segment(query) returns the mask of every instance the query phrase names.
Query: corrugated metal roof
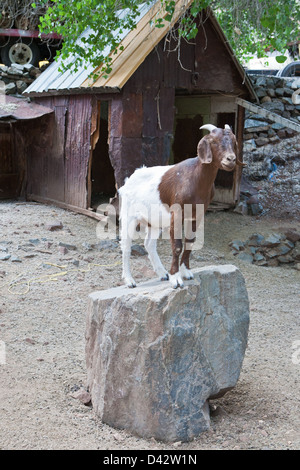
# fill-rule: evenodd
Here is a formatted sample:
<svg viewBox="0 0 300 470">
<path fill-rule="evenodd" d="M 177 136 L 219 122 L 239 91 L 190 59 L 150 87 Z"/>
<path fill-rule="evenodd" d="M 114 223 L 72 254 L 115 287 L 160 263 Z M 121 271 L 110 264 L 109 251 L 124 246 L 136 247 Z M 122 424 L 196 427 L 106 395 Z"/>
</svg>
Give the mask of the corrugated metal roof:
<svg viewBox="0 0 300 470">
<path fill-rule="evenodd" d="M 94 70 L 96 68 L 85 62 L 79 67 L 77 73 L 72 70 L 68 70 L 64 72 L 59 72 L 60 67 L 61 69 L 62 61 L 60 57 L 58 60 L 51 63 L 49 67 L 24 91 L 24 95 L 31 94 L 36 94 L 54 91 L 71 90 L 73 91 L 80 88 Z M 148 12 L 150 7 L 146 4 L 141 4 L 139 8 L 139 14 L 137 19 L 138 21 Z M 122 41 L 127 36 L 130 31 L 128 30 L 123 30 L 121 34 L 117 29 L 114 34 L 115 38 L 118 34 Z M 92 34 L 92 30 L 89 27 L 81 36 L 78 41 L 80 42 L 82 37 L 87 37 Z M 67 64 L 74 63 L 76 56 L 72 55 L 64 62 Z M 110 49 L 108 46 L 103 52 L 104 56 L 109 55 Z M 120 10 L 119 17 L 126 15 L 126 10 Z"/>
<path fill-rule="evenodd" d="M 33 103 L 21 98 L 18 98 L 7 95 L 0 95 L 0 119 L 5 120 L 11 119 L 22 120 L 26 120 L 35 119 L 47 114 L 53 113 L 53 110 L 47 107 Z"/>
</svg>

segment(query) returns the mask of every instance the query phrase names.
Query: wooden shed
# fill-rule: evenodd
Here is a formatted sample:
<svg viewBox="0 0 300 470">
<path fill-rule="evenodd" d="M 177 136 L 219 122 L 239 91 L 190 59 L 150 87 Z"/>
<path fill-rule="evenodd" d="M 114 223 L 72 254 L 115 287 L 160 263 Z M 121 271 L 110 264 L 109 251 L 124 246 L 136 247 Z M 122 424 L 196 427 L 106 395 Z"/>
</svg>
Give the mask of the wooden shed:
<svg viewBox="0 0 300 470">
<path fill-rule="evenodd" d="M 28 146 L 34 149 L 34 143 L 35 135 L 39 139 L 45 132 L 51 120 L 53 110 L 26 100 L 9 96 L 2 94 L 0 97 L 0 199 L 9 199 L 24 195 L 27 178 L 27 154 Z"/>
<path fill-rule="evenodd" d="M 102 74 L 94 83 L 88 77 L 93 70 L 87 63 L 75 73 L 68 71 L 64 73 L 59 72 L 60 63 L 54 62 L 46 70 L 24 93 L 36 102 L 54 110 L 55 116 L 45 136 L 41 136 L 27 155 L 27 180 L 26 195 L 28 199 L 53 203 L 85 213 L 90 213 L 102 196 L 114 196 L 117 188 L 140 166 L 167 165 L 195 156 L 197 144 L 203 134 L 199 129 L 202 124 L 211 123 L 218 126 L 231 125 L 237 136 L 241 159 L 243 133 L 244 109 L 236 104 L 236 97 L 253 100 L 255 95 L 250 82 L 236 58 L 211 9 L 202 11 L 195 20 L 200 28 L 195 40 L 178 42 L 176 34 L 170 34 L 170 25 L 166 24 L 164 28 L 154 28 L 153 19 L 163 15 L 160 0 L 152 7 L 141 5 L 136 29 L 128 33 L 123 33 L 122 50 L 112 56 L 112 71 L 108 77 Z M 227 206 L 234 205 L 238 200 L 241 174 L 238 167 L 234 173 L 219 171 L 216 182 L 217 188 L 214 203 Z M 174 25 L 190 6 L 191 0 L 177 0 L 174 18 Z"/>
</svg>

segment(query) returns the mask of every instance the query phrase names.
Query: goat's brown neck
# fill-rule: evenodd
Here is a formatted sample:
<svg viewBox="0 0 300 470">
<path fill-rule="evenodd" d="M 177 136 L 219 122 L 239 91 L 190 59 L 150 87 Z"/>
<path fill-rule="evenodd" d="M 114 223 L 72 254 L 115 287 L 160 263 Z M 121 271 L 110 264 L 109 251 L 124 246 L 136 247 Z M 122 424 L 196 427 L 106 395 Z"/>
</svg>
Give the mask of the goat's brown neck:
<svg viewBox="0 0 300 470">
<path fill-rule="evenodd" d="M 204 184 L 207 188 L 212 186 L 215 180 L 218 171 L 218 167 L 217 167 L 212 163 L 208 164 L 202 163 L 199 161 L 196 168 L 197 168 L 197 176 L 196 176 L 199 182 L 199 183 Z"/>
<path fill-rule="evenodd" d="M 194 177 L 196 182 L 197 189 L 197 193 L 200 199 L 204 200 L 209 196 L 213 186 L 215 180 L 217 175 L 218 169 L 213 163 L 208 164 L 204 164 L 199 161 L 195 170 Z"/>
</svg>

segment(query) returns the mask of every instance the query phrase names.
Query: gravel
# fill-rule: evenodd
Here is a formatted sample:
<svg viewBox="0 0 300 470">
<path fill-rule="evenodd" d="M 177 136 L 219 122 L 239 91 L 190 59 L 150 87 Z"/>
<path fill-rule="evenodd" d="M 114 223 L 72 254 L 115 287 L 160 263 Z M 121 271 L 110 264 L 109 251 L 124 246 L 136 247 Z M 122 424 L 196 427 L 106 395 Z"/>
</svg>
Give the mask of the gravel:
<svg viewBox="0 0 300 470">
<path fill-rule="evenodd" d="M 78 397 L 84 395 L 86 377 L 85 358 L 85 323 L 88 295 L 95 290 L 105 289 L 122 284 L 119 242 L 103 243 L 96 236 L 97 221 L 68 211 L 39 204 L 7 201 L 0 204 L 0 253 L 0 382 L 0 449 L 40 449 L 163 450 L 172 449 L 178 451 L 208 449 L 300 449 L 299 380 L 300 360 L 299 297 L 300 271 L 288 266 L 274 267 L 263 267 L 243 262 L 233 255 L 229 244 L 233 239 L 245 240 L 255 232 L 265 236 L 290 229 L 300 230 L 299 219 L 292 217 L 276 218 L 264 215 L 258 217 L 244 216 L 231 212 L 210 213 L 206 215 L 204 249 L 193 253 L 192 267 L 231 263 L 237 265 L 245 278 L 250 301 L 250 323 L 249 340 L 240 378 L 236 387 L 222 398 L 211 402 L 212 428 L 190 443 L 163 444 L 152 439 L 143 439 L 103 424 L 95 414 L 92 407 L 84 404 Z M 134 276 L 139 283 L 153 277 L 153 272 L 143 251 L 136 250 L 132 259 Z M 160 240 L 158 245 L 162 260 L 169 268 L 171 259 L 168 240 Z M 50 230 L 50 220 L 58 224 L 56 229 Z"/>
</svg>

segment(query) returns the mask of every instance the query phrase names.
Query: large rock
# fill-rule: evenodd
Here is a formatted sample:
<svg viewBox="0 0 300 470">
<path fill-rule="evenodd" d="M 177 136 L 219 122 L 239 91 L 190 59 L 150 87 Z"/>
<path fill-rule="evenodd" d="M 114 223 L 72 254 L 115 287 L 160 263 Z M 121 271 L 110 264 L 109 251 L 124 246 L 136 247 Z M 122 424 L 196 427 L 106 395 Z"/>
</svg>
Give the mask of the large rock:
<svg viewBox="0 0 300 470">
<path fill-rule="evenodd" d="M 167 282 L 151 281 L 138 285 L 134 290 L 123 286 L 93 293 L 89 297 L 86 333 L 86 356 L 88 383 L 94 409 L 103 422 L 114 427 L 128 430 L 143 437 L 152 437 L 166 442 L 190 440 L 209 428 L 210 422 L 208 400 L 221 396 L 236 385 L 240 372 L 247 342 L 249 319 L 248 297 L 243 276 L 234 265 L 202 267 L 194 271 L 195 280 L 186 282 L 185 288 L 173 290 Z"/>
</svg>

